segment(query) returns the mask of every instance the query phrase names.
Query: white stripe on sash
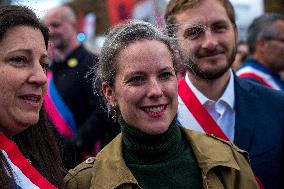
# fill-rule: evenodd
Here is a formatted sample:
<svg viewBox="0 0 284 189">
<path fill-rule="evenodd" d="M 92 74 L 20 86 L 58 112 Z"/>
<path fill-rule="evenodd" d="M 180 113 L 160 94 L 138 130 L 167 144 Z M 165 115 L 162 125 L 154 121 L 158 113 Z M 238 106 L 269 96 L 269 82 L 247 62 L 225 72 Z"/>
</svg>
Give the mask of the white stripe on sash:
<svg viewBox="0 0 284 189">
<path fill-rule="evenodd" d="M 7 159 L 13 171 L 13 174 L 16 180 L 16 183 L 19 185 L 18 188 L 27 189 L 55 189 L 56 187 L 51 184 L 47 179 L 42 176 L 23 155 L 16 144 L 7 137 L 1 132 L 0 133 L 0 149 L 3 153 Z"/>
<path fill-rule="evenodd" d="M 237 76 L 242 77 L 242 75 L 246 74 L 250 74 L 250 73 L 254 74 L 259 77 L 263 79 L 266 82 L 273 88 L 271 89 L 280 90 L 282 89 L 279 86 L 274 80 L 271 76 L 271 75 L 268 74 L 259 70 L 249 66 L 246 67 L 244 67 L 237 71 Z"/>
<path fill-rule="evenodd" d="M 188 129 L 193 129 L 191 130 L 199 131 L 205 133 L 204 131 L 200 125 L 190 111 L 189 111 L 184 103 L 180 97 L 179 95 L 178 97 L 178 120 L 180 124 L 184 127 Z"/>
<path fill-rule="evenodd" d="M 20 187 L 24 189 L 39 189 L 39 187 L 38 187 L 31 182 L 23 173 L 17 166 L 13 164 L 13 163 L 10 159 L 7 154 L 4 150 L 1 150 L 5 157 L 7 161 L 11 167 L 13 171 L 13 175 L 16 181 L 16 184 Z"/>
</svg>

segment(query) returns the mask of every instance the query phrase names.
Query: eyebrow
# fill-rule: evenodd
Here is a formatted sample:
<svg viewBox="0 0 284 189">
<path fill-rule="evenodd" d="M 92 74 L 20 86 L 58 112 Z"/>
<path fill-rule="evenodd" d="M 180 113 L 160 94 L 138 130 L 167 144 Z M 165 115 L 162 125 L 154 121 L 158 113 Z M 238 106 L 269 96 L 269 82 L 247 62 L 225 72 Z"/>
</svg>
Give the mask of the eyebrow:
<svg viewBox="0 0 284 189">
<path fill-rule="evenodd" d="M 174 67 L 168 66 L 166 67 L 161 69 L 159 72 L 168 71 L 174 71 Z"/>
<path fill-rule="evenodd" d="M 126 77 L 134 75 L 141 75 L 147 73 L 147 71 L 130 71 L 130 72 L 126 74 Z M 174 68 L 170 66 L 167 66 L 163 68 L 158 71 L 159 72 L 161 72 L 169 70 L 174 70 Z"/>
<path fill-rule="evenodd" d="M 188 23 L 174 24 L 179 27 L 181 26 L 185 26 L 185 28 L 201 27 L 206 27 L 204 28 L 209 27 L 204 24 L 200 23 L 200 21 L 195 21 L 197 22 Z M 227 23 L 227 20 L 225 19 L 220 19 L 222 18 L 218 19 L 210 23 L 210 27 L 211 26 L 215 24 L 222 23 Z"/>
<path fill-rule="evenodd" d="M 29 55 L 30 56 L 32 56 L 33 53 L 32 50 L 28 49 L 16 49 L 14 50 L 13 50 L 9 52 L 8 51 L 8 55 L 19 52 L 23 52 Z M 41 58 L 48 58 L 47 51 L 44 51 L 46 52 L 42 54 L 44 55 L 41 55 Z"/>
<path fill-rule="evenodd" d="M 198 23 L 184 23 L 182 24 L 175 24 L 175 26 L 180 27 L 187 28 L 185 29 L 189 28 L 196 27 L 201 27 L 205 25 Z"/>
<path fill-rule="evenodd" d="M 28 49 L 25 49 L 21 48 L 23 49 L 18 49 L 12 50 L 8 52 L 9 54 L 12 53 L 20 52 L 24 52 L 28 54 L 32 54 L 32 50 Z"/>
</svg>

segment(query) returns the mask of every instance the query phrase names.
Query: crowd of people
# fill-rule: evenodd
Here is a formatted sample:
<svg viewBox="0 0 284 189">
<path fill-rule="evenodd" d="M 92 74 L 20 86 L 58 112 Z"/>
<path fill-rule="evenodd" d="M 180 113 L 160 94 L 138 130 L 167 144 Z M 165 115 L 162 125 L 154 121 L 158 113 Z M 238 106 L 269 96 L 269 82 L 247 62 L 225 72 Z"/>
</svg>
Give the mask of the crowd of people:
<svg viewBox="0 0 284 189">
<path fill-rule="evenodd" d="M 243 65 L 237 70 L 237 75 L 242 78 L 248 78 L 262 84 L 269 88 L 277 90 L 284 91 L 284 81 L 280 79 L 280 74 L 284 69 L 284 62 L 283 60 L 284 56 L 283 51 L 284 47 L 284 16 L 279 14 L 271 13 L 267 13 L 255 19 L 251 24 L 248 30 L 247 45 L 248 43 L 250 57 L 244 61 Z"/>
<path fill-rule="evenodd" d="M 108 119 L 101 105 L 101 97 L 94 92 L 92 81 L 93 73 L 90 72 L 90 68 L 94 66 L 98 61 L 98 57 L 87 50 L 77 39 L 77 31 L 76 27 L 78 22 L 74 12 L 69 6 L 60 6 L 49 10 L 43 19 L 43 23 L 48 27 L 50 37 L 49 56 L 50 66 L 48 73 L 49 86 L 45 100 L 45 106 L 49 117 L 55 127 L 61 142 L 61 146 L 63 157 L 63 162 L 66 168 L 70 169 L 74 167 L 82 161 L 88 156 L 94 155 L 119 132 L 119 128 L 115 123 Z"/>
<path fill-rule="evenodd" d="M 67 4 L 50 9 L 41 20 L 27 7 L 16 5 L 0 6 L 0 90 L 0 188 L 8 189 L 59 188 L 75 189 L 102 188 L 110 189 L 123 188 L 164 189 L 168 188 L 257 189 L 283 189 L 284 173 L 284 81 L 281 76 L 284 71 L 284 16 L 276 13 L 266 13 L 253 20 L 248 30 L 247 41 L 238 41 L 238 29 L 236 24 L 234 8 L 229 0 L 169 0 L 164 14 L 165 30 L 141 20 L 131 20 L 110 28 L 99 55 L 91 53 L 76 39 L 78 19 L 73 9 Z"/>
</svg>

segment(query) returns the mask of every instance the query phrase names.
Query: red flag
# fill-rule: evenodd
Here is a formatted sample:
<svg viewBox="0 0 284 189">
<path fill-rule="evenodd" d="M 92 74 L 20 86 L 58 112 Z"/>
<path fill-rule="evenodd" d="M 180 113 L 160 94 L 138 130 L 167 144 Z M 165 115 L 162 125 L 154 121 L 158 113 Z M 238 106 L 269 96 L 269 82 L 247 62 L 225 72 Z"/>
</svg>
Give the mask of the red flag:
<svg viewBox="0 0 284 189">
<path fill-rule="evenodd" d="M 135 2 L 134 0 L 108 0 L 107 5 L 107 7 L 109 15 L 110 20 L 112 25 L 115 25 L 119 23 L 124 22 L 127 20 L 132 18 L 132 12 Z"/>
</svg>

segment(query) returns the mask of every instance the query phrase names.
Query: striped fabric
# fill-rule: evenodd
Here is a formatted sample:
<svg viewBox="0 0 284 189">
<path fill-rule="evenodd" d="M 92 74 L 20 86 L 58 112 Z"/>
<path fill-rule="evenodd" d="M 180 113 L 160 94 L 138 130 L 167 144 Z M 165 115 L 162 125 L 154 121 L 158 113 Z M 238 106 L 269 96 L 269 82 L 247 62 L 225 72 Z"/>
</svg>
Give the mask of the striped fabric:
<svg viewBox="0 0 284 189">
<path fill-rule="evenodd" d="M 252 61 L 250 61 L 242 66 L 236 73 L 237 76 L 241 78 L 250 78 L 256 80 L 265 86 L 271 89 L 284 91 L 284 83 L 280 81 L 280 80 L 276 75 L 272 73 L 263 66 L 251 60 Z"/>
<path fill-rule="evenodd" d="M 206 133 L 208 134 L 212 134 L 221 138 L 229 141 L 228 137 L 226 136 L 222 130 L 211 116 L 209 113 L 203 106 L 198 99 L 194 94 L 188 85 L 183 77 L 179 80 L 178 87 L 178 95 L 179 101 L 178 116 L 178 122 L 183 126 L 190 129 Z"/>
<path fill-rule="evenodd" d="M 45 97 L 44 102 L 45 109 L 47 113 L 48 116 L 53 123 L 60 134 L 65 137 L 70 138 L 74 135 L 77 131 L 76 123 L 72 112 L 71 111 L 65 103 L 60 95 L 60 94 L 56 88 L 51 70 L 47 73 L 48 79 L 48 85 L 49 83 L 47 94 Z"/>
<path fill-rule="evenodd" d="M 14 178 L 15 178 L 17 186 L 17 189 L 55 189 L 56 187 L 54 186 L 35 169 L 31 164 L 23 155 L 20 151 L 16 144 L 5 136 L 1 131 L 0 134 L 0 149 L 2 153 L 3 153 L 12 169 Z"/>
<path fill-rule="evenodd" d="M 178 108 L 178 122 L 183 126 L 190 129 L 202 132 L 208 134 L 216 136 L 227 141 L 234 142 L 229 140 L 229 139 L 208 112 L 203 106 L 187 84 L 185 78 L 182 77 L 179 81 L 178 86 L 178 99 L 179 103 Z M 264 189 L 264 187 L 261 182 L 255 174 L 255 178 L 257 182 L 260 189 Z"/>
</svg>

